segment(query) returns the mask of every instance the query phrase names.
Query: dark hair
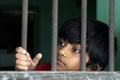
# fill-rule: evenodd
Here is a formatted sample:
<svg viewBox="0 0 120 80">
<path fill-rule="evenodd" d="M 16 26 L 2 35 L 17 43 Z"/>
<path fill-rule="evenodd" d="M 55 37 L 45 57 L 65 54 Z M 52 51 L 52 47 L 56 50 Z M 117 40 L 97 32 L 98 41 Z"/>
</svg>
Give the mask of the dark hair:
<svg viewBox="0 0 120 80">
<path fill-rule="evenodd" d="M 93 69 L 91 70 L 95 70 L 96 66 L 94 65 L 98 65 L 102 67 L 102 69 L 104 69 L 108 63 L 108 59 L 109 55 L 108 51 L 109 43 L 109 30 L 108 26 L 104 23 L 96 20 L 87 19 L 87 40 L 86 44 L 87 42 L 87 47 L 86 51 L 87 51 L 90 58 L 90 59 L 86 65 L 87 67 L 93 65 Z M 79 18 L 75 19 L 74 19 L 66 21 L 63 25 L 62 25 L 58 35 L 60 35 L 58 36 L 64 40 L 66 40 L 72 44 L 73 43 L 79 43 L 80 45 L 81 41 L 81 19 Z"/>
</svg>

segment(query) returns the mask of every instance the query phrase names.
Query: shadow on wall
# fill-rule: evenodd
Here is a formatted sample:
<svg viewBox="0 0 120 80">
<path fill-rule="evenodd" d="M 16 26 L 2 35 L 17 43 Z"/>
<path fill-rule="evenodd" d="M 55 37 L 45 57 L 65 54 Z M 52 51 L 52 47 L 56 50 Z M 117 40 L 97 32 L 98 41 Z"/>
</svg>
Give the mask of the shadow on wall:
<svg viewBox="0 0 120 80">
<path fill-rule="evenodd" d="M 21 26 L 22 22 L 21 19 L 22 21 L 21 15 L 22 17 L 21 12 L 16 11 L 12 11 L 10 12 L 0 12 L 0 70 L 14 70 L 15 60 L 15 48 L 21 45 Z M 27 44 L 29 51 L 30 49 L 32 53 L 33 49 L 33 30 L 35 18 L 35 12 L 30 11 L 28 14 L 28 46 Z"/>
<path fill-rule="evenodd" d="M 21 15 L 22 17 L 21 13 L 16 11 L 16 12 L 14 11 L 12 12 L 0 12 L 0 38 L 1 36 L 0 41 L 0 49 L 7 49 L 8 51 L 8 53 L 10 53 L 14 51 L 16 47 L 20 46 L 21 44 L 21 23 L 22 25 L 21 18 L 22 20 Z M 29 44 L 32 48 L 33 44 L 33 28 L 35 13 L 33 12 L 29 12 L 28 25 L 28 46 Z"/>
<path fill-rule="evenodd" d="M 5 49 L 1 49 L 3 50 L 0 50 L 0 71 L 7 70 L 15 70 L 15 52 L 7 54 L 9 53 L 6 52 L 9 52 Z"/>
</svg>

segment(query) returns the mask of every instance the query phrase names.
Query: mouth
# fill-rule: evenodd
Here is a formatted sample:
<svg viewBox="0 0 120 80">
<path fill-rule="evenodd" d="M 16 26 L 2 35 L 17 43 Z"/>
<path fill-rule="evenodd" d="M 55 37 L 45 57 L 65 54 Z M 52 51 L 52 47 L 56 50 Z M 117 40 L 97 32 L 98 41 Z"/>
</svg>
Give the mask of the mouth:
<svg viewBox="0 0 120 80">
<path fill-rule="evenodd" d="M 59 59 L 57 59 L 57 65 L 60 66 L 64 66 L 65 65 L 64 62 Z"/>
</svg>

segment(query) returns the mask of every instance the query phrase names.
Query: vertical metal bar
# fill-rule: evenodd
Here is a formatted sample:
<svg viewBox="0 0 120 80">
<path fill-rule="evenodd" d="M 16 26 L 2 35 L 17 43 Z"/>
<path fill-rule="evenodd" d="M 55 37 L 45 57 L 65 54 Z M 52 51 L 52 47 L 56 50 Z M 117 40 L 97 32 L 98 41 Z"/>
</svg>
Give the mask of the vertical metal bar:
<svg viewBox="0 0 120 80">
<path fill-rule="evenodd" d="M 56 64 L 57 60 L 56 62 L 57 57 L 57 53 L 56 55 L 57 51 L 57 35 L 58 31 L 57 33 L 58 19 L 58 0 L 53 0 L 52 13 L 52 71 L 56 71 L 56 67 L 57 63 Z"/>
<path fill-rule="evenodd" d="M 86 36 L 87 28 L 86 30 L 87 26 L 87 0 L 82 0 L 81 5 L 82 5 L 81 8 L 81 27 L 82 25 L 81 30 L 81 71 L 85 71 L 86 69 Z"/>
<path fill-rule="evenodd" d="M 28 0 L 22 0 L 22 42 L 21 43 L 23 48 L 27 49 L 27 31 L 28 17 Z"/>
<path fill-rule="evenodd" d="M 114 71 L 114 0 L 109 0 L 109 71 Z"/>
</svg>

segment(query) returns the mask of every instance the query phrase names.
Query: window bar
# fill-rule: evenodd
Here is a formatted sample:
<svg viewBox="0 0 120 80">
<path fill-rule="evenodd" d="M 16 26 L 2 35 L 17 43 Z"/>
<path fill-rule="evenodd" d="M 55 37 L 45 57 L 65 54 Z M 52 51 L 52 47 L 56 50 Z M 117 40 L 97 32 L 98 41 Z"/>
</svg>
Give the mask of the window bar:
<svg viewBox="0 0 120 80">
<path fill-rule="evenodd" d="M 28 17 L 28 0 L 22 0 L 22 42 L 21 43 L 23 48 L 26 49 L 27 49 L 27 31 Z"/>
<path fill-rule="evenodd" d="M 53 3 L 52 6 L 53 4 L 52 9 L 52 71 L 56 71 L 57 59 L 56 61 L 57 57 L 57 53 L 56 55 L 57 51 L 57 35 L 58 31 L 57 33 L 58 19 L 58 0 L 53 0 Z"/>
<path fill-rule="evenodd" d="M 109 0 L 109 71 L 114 71 L 114 0 Z"/>
<path fill-rule="evenodd" d="M 81 8 L 81 27 L 82 25 L 81 30 L 81 71 L 86 71 L 86 35 L 87 29 L 86 31 L 87 26 L 86 28 L 87 24 L 87 19 L 86 21 L 87 17 L 87 0 L 82 0 L 81 5 L 82 5 Z"/>
</svg>

